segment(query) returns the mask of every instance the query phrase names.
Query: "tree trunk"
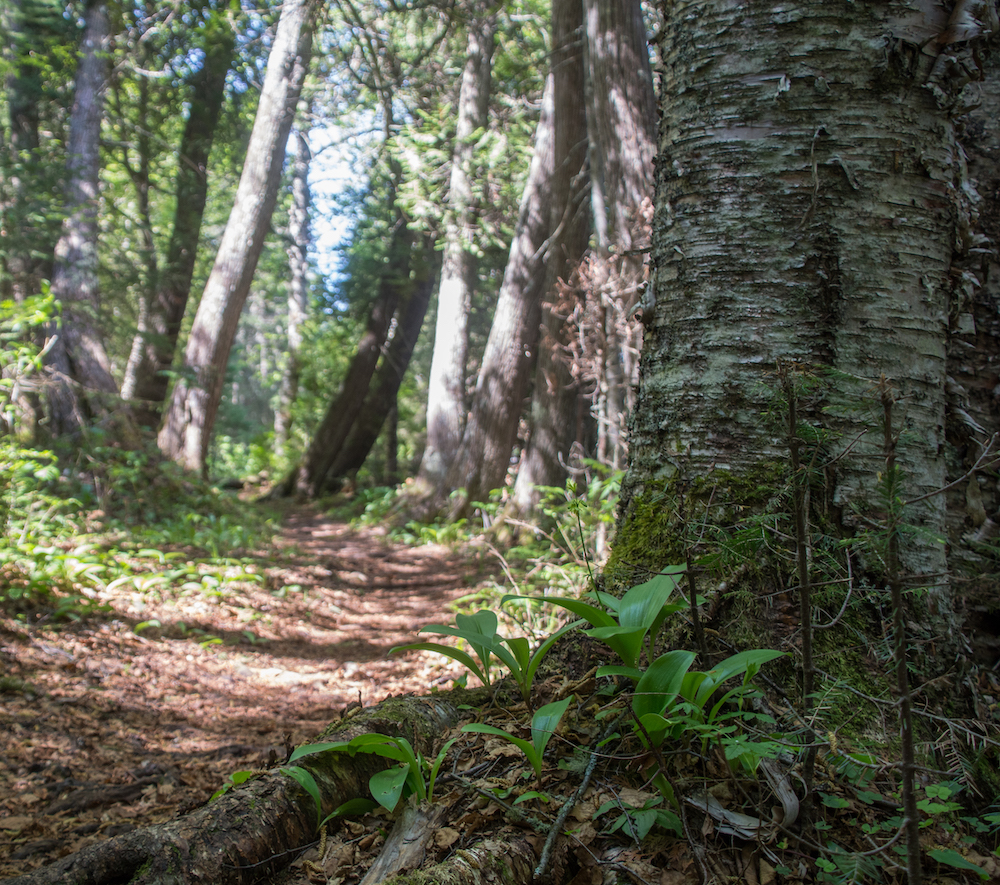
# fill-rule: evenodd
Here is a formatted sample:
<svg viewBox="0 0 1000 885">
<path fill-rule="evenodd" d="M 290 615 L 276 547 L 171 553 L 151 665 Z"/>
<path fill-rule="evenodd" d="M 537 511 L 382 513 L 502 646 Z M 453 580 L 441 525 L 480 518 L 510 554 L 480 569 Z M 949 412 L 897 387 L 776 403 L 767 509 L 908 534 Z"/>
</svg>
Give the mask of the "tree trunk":
<svg viewBox="0 0 1000 885">
<path fill-rule="evenodd" d="M 435 339 L 428 385 L 427 440 L 418 475 L 418 484 L 431 490 L 442 480 L 459 447 L 466 418 L 466 359 L 468 343 L 468 322 L 472 292 L 477 275 L 476 240 L 476 201 L 473 190 L 475 147 L 477 132 L 487 126 L 496 17 L 478 10 L 468 26 L 468 53 L 461 83 L 446 219 L 443 267 L 439 291 Z"/>
<path fill-rule="evenodd" d="M 543 308 L 542 330 L 529 419 L 529 439 L 519 463 L 511 504 L 514 514 L 526 517 L 539 502 L 538 486 L 561 486 L 565 480 L 578 428 L 577 416 L 580 392 L 566 359 L 564 318 L 555 313 L 554 304 L 558 297 L 557 288 L 571 278 L 586 253 L 591 229 L 589 207 L 585 203 L 588 195 L 587 164 L 587 128 L 584 60 L 582 40 L 583 13 L 579 0 L 554 0 L 552 9 L 554 100 L 554 171 L 552 183 L 551 221 L 552 239 L 549 247 L 546 280 L 547 301 Z"/>
<path fill-rule="evenodd" d="M 661 152 L 658 162 L 652 297 L 643 313 L 646 330 L 639 401 L 631 423 L 630 468 L 622 491 L 620 527 L 612 558 L 620 567 L 678 561 L 677 536 L 667 537 L 663 490 L 678 479 L 698 477 L 730 523 L 766 507 L 787 468 L 779 423 L 767 418 L 776 408 L 774 367 L 778 359 L 816 373 L 829 366 L 827 398 L 802 417 L 823 440 L 828 521 L 850 536 L 881 511 L 875 481 L 885 462 L 865 397 L 883 372 L 900 391 L 907 413 L 895 456 L 905 475 L 906 521 L 916 529 L 904 535 L 903 566 L 910 574 L 925 575 L 928 623 L 946 646 L 960 638 L 947 575 L 945 506 L 939 491 L 948 480 L 947 399 L 948 319 L 966 282 L 960 271 L 976 238 L 970 228 L 971 185 L 966 176 L 954 123 L 974 87 L 950 76 L 955 57 L 971 59 L 982 28 L 970 15 L 950 30 L 945 9 L 892 2 L 860 10 L 848 0 L 776 10 L 712 0 L 692 16 L 686 5 L 664 4 Z"/>
<path fill-rule="evenodd" d="M 269 225 L 280 183 L 285 149 L 311 53 L 313 24 L 320 5 L 318 0 L 286 0 L 268 62 L 266 76 L 234 205 L 196 315 L 186 350 L 182 372 L 175 385 L 168 406 L 166 420 L 157 440 L 163 453 L 192 470 L 204 471 L 209 441 L 219 406 L 230 349 Z"/>
<path fill-rule="evenodd" d="M 291 778 L 271 770 L 230 791 L 217 800 L 178 819 L 101 842 L 29 874 L 8 881 L 6 885 L 107 885 L 126 881 L 135 885 L 177 885 L 198 880 L 223 885 L 268 881 L 296 857 L 295 849 L 312 841 L 317 822 L 315 800 Z M 348 719 L 348 725 L 332 727 L 319 738 L 325 741 L 346 741 L 367 731 L 408 738 L 416 751 L 432 757 L 439 735 L 460 721 L 460 701 L 483 703 L 486 693 L 479 691 L 426 700 L 414 698 L 389 699 Z M 334 751 L 302 757 L 296 764 L 310 771 L 321 792 L 323 817 L 350 799 L 369 797 L 369 776 L 389 766 L 388 761 L 374 755 L 349 756 Z"/>
<path fill-rule="evenodd" d="M 276 492 L 285 495 L 295 492 L 309 498 L 318 496 L 323 490 L 330 470 L 364 405 L 377 364 L 390 330 L 391 322 L 399 302 L 410 282 L 413 236 L 401 212 L 397 207 L 396 219 L 378 292 L 362 337 L 339 392 L 331 401 L 303 459 Z"/>
<path fill-rule="evenodd" d="M 117 395 L 117 388 L 99 329 L 100 296 L 98 289 L 97 220 L 100 162 L 100 134 L 109 65 L 109 25 L 106 4 L 100 0 L 93 0 L 86 6 L 82 52 L 76 73 L 67 154 L 66 218 L 56 248 L 51 290 L 56 300 L 62 303 L 62 317 L 58 327 L 56 342 L 47 355 L 47 363 L 53 375 L 48 392 L 50 416 L 49 432 L 54 435 L 68 434 L 87 424 L 96 415 L 109 409 L 109 402 L 99 402 L 99 395 Z"/>
<path fill-rule="evenodd" d="M 235 48 L 235 35 L 222 17 L 211 19 L 205 30 L 205 59 L 202 66 L 190 79 L 190 110 L 178 150 L 176 202 L 171 238 L 162 272 L 153 277 L 143 297 L 137 333 L 134 339 L 122 386 L 122 397 L 133 401 L 137 423 L 152 427 L 158 425 L 169 382 L 168 372 L 172 365 L 191 286 L 208 189 L 207 165 L 225 94 L 225 83 Z"/>
<path fill-rule="evenodd" d="M 547 239 L 551 231 L 549 211 L 554 160 L 554 81 L 550 72 L 544 91 L 541 116 L 535 135 L 533 155 L 497 306 L 461 447 L 436 495 L 435 507 L 441 506 L 451 490 L 465 490 L 454 501 L 455 512 L 464 511 L 471 501 L 483 500 L 490 491 L 503 485 L 516 439 L 525 394 L 535 362 L 545 277 Z"/>
<path fill-rule="evenodd" d="M 597 252 L 590 271 L 591 297 L 603 306 L 596 313 L 602 317 L 596 338 L 601 342 L 600 367 L 596 388 L 596 410 L 600 436 L 599 459 L 616 469 L 624 459 L 625 445 L 624 422 L 626 408 L 632 404 L 630 390 L 638 380 L 636 372 L 625 373 L 625 366 L 636 367 L 629 354 L 641 345 L 640 326 L 631 319 L 645 275 L 644 256 L 633 251 L 642 244 L 636 234 L 644 228 L 644 215 L 653 195 L 653 156 L 655 152 L 656 108 L 643 18 L 639 0 L 584 0 L 588 78 L 588 127 L 591 146 L 592 199 L 597 237 Z"/>
<path fill-rule="evenodd" d="M 362 406 L 327 474 L 324 486 L 328 491 L 340 480 L 361 467 L 375 443 L 387 418 L 396 405 L 398 391 L 409 364 L 425 318 L 431 294 L 438 277 L 439 260 L 433 250 L 433 239 L 427 236 L 421 248 L 423 266 L 418 277 L 411 282 L 409 293 L 405 296 L 398 312 L 397 328 L 376 372 Z"/>
<path fill-rule="evenodd" d="M 310 197 L 308 179 L 310 152 L 306 133 L 300 129 L 296 131 L 296 151 L 293 178 L 293 203 L 289 219 L 288 235 L 290 240 L 288 251 L 291 278 L 289 286 L 287 318 L 287 360 L 284 370 L 274 422 L 274 454 L 280 458 L 285 455 L 291 426 L 291 411 L 297 396 L 300 371 L 300 351 L 302 344 L 302 325 L 306 319 L 308 304 L 308 250 L 310 241 L 309 220 Z"/>
</svg>

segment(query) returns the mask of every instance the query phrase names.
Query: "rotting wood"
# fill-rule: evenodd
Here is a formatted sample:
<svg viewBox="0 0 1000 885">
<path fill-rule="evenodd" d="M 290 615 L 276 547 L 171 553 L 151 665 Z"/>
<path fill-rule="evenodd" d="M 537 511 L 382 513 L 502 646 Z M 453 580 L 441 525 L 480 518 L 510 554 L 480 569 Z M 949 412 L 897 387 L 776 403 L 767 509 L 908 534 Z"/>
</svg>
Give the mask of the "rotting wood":
<svg viewBox="0 0 1000 885">
<path fill-rule="evenodd" d="M 275 770 L 264 772 L 214 801 L 174 821 L 142 829 L 99 843 L 26 875 L 3 881 L 5 885 L 104 885 L 126 882 L 135 885 L 171 885 L 201 881 L 221 885 L 263 881 L 295 860 L 298 853 L 312 842 L 316 823 L 316 809 L 312 798 L 292 779 Z M 430 698 L 391 698 L 328 728 L 319 739 L 348 740 L 367 731 L 406 737 L 420 753 L 431 753 L 438 737 L 461 719 L 459 705 L 478 706 L 486 701 L 488 692 L 455 690 Z M 296 763 L 310 772 L 319 786 L 324 816 L 351 798 L 367 797 L 369 776 L 388 766 L 387 760 L 373 755 L 350 756 L 328 752 L 303 757 Z"/>
<path fill-rule="evenodd" d="M 396 822 L 379 855 L 361 881 L 360 885 L 375 885 L 403 872 L 417 868 L 423 863 L 428 842 L 432 839 L 447 809 L 441 805 L 425 805 L 418 806 L 408 805 Z"/>
<path fill-rule="evenodd" d="M 522 837 L 503 841 L 485 840 L 468 849 L 459 850 L 447 860 L 425 870 L 418 870 L 386 880 L 383 885 L 516 885 L 533 882 L 532 871 L 539 860 L 529 838 Z"/>
</svg>

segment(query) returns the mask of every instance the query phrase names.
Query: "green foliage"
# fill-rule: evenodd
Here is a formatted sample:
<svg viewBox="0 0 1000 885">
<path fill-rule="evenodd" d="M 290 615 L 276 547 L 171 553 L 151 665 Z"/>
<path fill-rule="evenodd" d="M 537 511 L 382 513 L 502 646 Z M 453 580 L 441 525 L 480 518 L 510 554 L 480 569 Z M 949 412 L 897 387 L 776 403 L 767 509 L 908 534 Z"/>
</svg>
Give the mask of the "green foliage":
<svg viewBox="0 0 1000 885">
<path fill-rule="evenodd" d="M 502 729 L 477 722 L 462 727 L 463 732 L 479 733 L 497 736 L 509 741 L 522 751 L 534 770 L 537 779 L 541 781 L 543 756 L 545 748 L 558 726 L 573 697 L 571 696 L 559 701 L 545 705 L 537 710 L 531 720 L 531 741 L 517 737 Z"/>
<path fill-rule="evenodd" d="M 389 654 L 410 650 L 427 650 L 442 654 L 462 664 L 486 686 L 492 687 L 492 670 L 495 659 L 505 665 L 518 687 L 524 701 L 529 702 L 533 679 L 544 657 L 564 634 L 578 626 L 579 622 L 569 623 L 553 633 L 531 654 L 528 639 L 521 637 L 502 637 L 497 633 L 498 619 L 494 612 L 483 608 L 471 615 L 456 614 L 456 626 L 431 624 L 419 631 L 455 637 L 468 644 L 476 654 L 476 659 L 463 649 L 438 643 L 413 643 L 391 649 Z"/>
<path fill-rule="evenodd" d="M 639 808 L 627 804 L 618 799 L 607 800 L 594 814 L 595 820 L 613 811 L 619 811 L 618 816 L 611 820 L 605 831 L 609 834 L 620 831 L 637 843 L 643 842 L 654 826 L 659 826 L 677 836 L 681 836 L 683 832 L 682 824 L 678 816 L 672 811 L 658 807 L 663 801 L 662 797 L 652 797 Z"/>
<path fill-rule="evenodd" d="M 347 741 L 316 743 L 297 748 L 289 758 L 289 762 L 320 752 L 343 752 L 353 756 L 359 753 L 376 755 L 396 761 L 399 765 L 376 773 L 369 780 L 370 791 L 377 802 L 392 813 L 404 795 L 414 795 L 419 802 L 433 802 L 436 780 L 442 764 L 455 739 L 446 742 L 433 761 L 426 760 L 421 753 L 417 753 L 405 737 L 393 737 L 375 733 L 366 733 Z M 318 819 L 321 812 L 321 805 L 318 788 L 312 775 L 300 766 L 282 769 L 298 781 L 316 799 Z M 318 824 L 319 828 L 333 816 L 354 812 L 359 806 L 344 805 Z"/>
<path fill-rule="evenodd" d="M 651 658 L 655 640 L 660 628 L 669 615 L 685 609 L 686 603 L 668 603 L 685 569 L 685 566 L 671 566 L 651 579 L 630 589 L 619 599 L 603 591 L 595 591 L 595 596 L 604 608 L 580 600 L 548 596 L 543 601 L 564 608 L 593 626 L 584 633 L 607 644 L 624 661 L 628 674 L 637 678 L 639 659 L 643 651 Z M 526 598 L 508 595 L 502 601 Z"/>
</svg>

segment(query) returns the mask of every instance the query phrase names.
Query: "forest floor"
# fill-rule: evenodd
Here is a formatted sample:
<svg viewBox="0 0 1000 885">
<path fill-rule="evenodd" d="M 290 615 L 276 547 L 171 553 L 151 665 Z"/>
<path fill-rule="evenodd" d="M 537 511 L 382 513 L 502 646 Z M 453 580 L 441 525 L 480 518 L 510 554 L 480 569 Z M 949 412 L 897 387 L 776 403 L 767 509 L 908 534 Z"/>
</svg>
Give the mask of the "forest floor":
<svg viewBox="0 0 1000 885">
<path fill-rule="evenodd" d="M 450 620 L 449 604 L 491 580 L 484 568 L 500 573 L 499 565 L 437 545 L 390 545 L 377 528 L 355 528 L 300 508 L 287 517 L 277 550 L 257 556 L 262 583 L 237 583 L 238 592 L 219 596 L 198 592 L 162 594 L 157 600 L 127 584 L 100 599 L 112 610 L 76 623 L 30 627 L 0 611 L 0 879 L 22 874 L 92 843 L 135 828 L 165 821 L 205 803 L 233 772 L 285 761 L 289 748 L 307 742 L 352 707 L 375 704 L 386 696 L 450 686 L 463 668 L 428 651 L 389 656 L 390 648 L 412 640 L 421 625 Z"/>
</svg>

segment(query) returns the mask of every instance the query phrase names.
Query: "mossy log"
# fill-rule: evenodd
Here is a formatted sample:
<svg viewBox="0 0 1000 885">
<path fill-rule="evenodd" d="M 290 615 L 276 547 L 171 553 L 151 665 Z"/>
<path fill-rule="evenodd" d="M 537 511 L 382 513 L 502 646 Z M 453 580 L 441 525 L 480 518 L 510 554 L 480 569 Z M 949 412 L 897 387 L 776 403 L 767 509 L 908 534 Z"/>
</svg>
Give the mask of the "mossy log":
<svg viewBox="0 0 1000 885">
<path fill-rule="evenodd" d="M 485 840 L 469 849 L 458 850 L 447 860 L 427 869 L 418 870 L 385 880 L 384 885 L 529 885 L 533 880 L 533 872 L 538 859 L 529 839 L 522 837 L 503 841 Z"/>
<path fill-rule="evenodd" d="M 178 819 L 128 833 L 91 846 L 29 874 L 5 881 L 4 885 L 177 885 L 194 882 L 240 885 L 266 880 L 295 860 L 299 852 L 314 839 L 317 821 L 315 801 L 296 781 L 276 770 L 262 773 L 210 803 Z M 429 755 L 442 734 L 460 720 L 459 704 L 476 706 L 487 700 L 486 692 L 451 692 L 432 698 L 391 698 L 327 729 L 319 739 L 348 740 L 367 731 L 408 738 L 417 750 Z M 369 797 L 369 777 L 390 763 L 380 756 L 326 752 L 304 757 L 296 762 L 312 774 L 320 790 L 324 816 L 351 798 Z"/>
</svg>

